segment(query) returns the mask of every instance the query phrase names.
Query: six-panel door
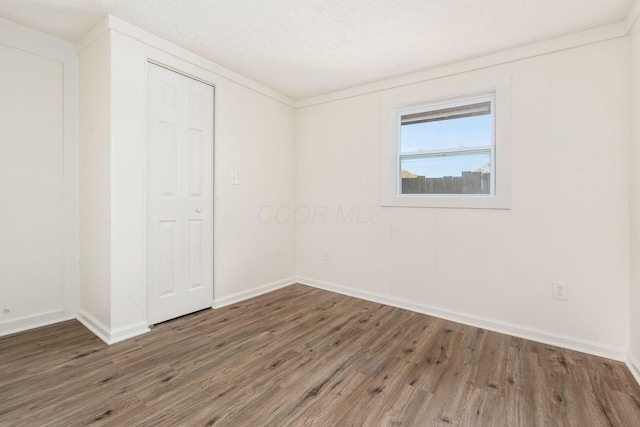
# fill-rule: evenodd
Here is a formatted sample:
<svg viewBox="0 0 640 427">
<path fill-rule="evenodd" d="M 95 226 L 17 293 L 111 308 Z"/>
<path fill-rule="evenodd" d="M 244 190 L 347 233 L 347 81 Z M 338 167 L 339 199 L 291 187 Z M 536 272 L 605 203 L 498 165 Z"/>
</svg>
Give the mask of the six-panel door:
<svg viewBox="0 0 640 427">
<path fill-rule="evenodd" d="M 213 295 L 213 87 L 149 62 L 148 71 L 147 195 L 147 311 L 149 324 L 154 324 L 212 306 Z"/>
</svg>

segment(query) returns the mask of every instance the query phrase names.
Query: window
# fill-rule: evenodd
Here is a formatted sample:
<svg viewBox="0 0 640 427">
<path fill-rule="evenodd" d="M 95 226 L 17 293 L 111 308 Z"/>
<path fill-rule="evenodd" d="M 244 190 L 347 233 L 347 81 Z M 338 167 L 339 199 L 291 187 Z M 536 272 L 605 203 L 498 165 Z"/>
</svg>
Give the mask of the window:
<svg viewBox="0 0 640 427">
<path fill-rule="evenodd" d="M 493 88 L 464 95 L 444 97 L 422 103 L 388 108 L 386 121 L 391 121 L 392 132 L 385 133 L 390 139 L 383 144 L 390 153 L 383 153 L 383 182 L 383 204 L 389 206 L 488 208 L 509 208 L 509 197 L 508 92 L 503 85 L 497 85 Z"/>
<path fill-rule="evenodd" d="M 398 146 L 398 194 L 460 194 L 492 195 L 492 173 L 494 145 L 493 95 L 449 103 L 430 105 L 397 112 Z"/>
</svg>

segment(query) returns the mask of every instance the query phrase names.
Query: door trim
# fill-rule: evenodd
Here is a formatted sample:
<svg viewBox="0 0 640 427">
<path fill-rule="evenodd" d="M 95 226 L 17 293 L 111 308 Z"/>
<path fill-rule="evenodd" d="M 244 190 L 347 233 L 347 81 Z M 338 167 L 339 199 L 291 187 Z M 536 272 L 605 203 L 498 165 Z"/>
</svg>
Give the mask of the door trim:
<svg viewBox="0 0 640 427">
<path fill-rule="evenodd" d="M 199 77 L 182 69 L 169 65 L 165 62 L 149 55 L 145 55 L 144 68 L 144 92 L 143 96 L 144 102 L 144 114 L 145 120 L 143 128 L 144 172 L 145 179 L 144 188 L 145 192 L 144 203 L 144 237 L 145 241 L 144 250 L 144 256 L 145 262 L 148 258 L 148 216 L 149 212 L 148 199 L 148 154 L 149 146 L 148 123 L 148 91 L 149 83 L 148 78 L 149 72 L 148 67 L 150 63 L 211 87 L 212 89 L 212 109 L 211 113 L 212 135 L 212 157 L 211 162 L 212 166 L 211 181 L 212 194 L 210 207 L 212 214 L 212 234 L 211 249 L 212 257 L 211 262 L 212 274 L 211 309 L 215 308 L 214 306 L 216 291 L 216 271 L 217 267 L 216 258 L 217 254 L 216 250 L 217 234 L 217 218 L 216 211 L 217 207 L 216 174 L 216 122 L 217 100 L 217 85 L 208 80 Z M 153 327 L 153 323 L 148 322 L 149 318 L 148 297 L 149 284 L 148 283 L 147 268 L 145 265 L 145 317 L 149 327 Z M 184 62 L 184 60 L 169 55 L 165 56 L 172 60 L 176 59 L 180 62 Z M 194 65 L 189 63 L 185 63 L 181 65 L 188 66 Z"/>
</svg>

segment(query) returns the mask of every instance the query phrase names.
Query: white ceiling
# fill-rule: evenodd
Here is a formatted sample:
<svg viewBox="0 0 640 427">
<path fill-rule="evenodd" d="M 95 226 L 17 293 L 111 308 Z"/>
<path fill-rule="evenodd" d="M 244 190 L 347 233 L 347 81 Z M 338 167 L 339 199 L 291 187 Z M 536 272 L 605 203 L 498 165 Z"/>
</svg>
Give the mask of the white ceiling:
<svg viewBox="0 0 640 427">
<path fill-rule="evenodd" d="M 622 21 L 630 10 L 633 0 L 0 0 L 0 16 L 75 43 L 105 16 L 111 14 L 297 100 L 405 74 Z"/>
</svg>

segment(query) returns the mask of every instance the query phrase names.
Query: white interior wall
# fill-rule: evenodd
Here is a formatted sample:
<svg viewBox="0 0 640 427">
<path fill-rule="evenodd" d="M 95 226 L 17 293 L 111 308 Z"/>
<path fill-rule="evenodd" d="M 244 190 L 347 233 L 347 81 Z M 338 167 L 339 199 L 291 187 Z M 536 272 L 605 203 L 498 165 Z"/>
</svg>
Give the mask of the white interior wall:
<svg viewBox="0 0 640 427">
<path fill-rule="evenodd" d="M 110 41 L 108 35 L 104 35 L 79 52 L 79 195 L 80 265 L 79 316 L 94 332 L 110 324 L 111 297 L 110 272 L 110 209 L 111 203 L 110 160 Z"/>
<path fill-rule="evenodd" d="M 75 125 L 76 63 L 74 45 L 0 18 L 0 94 L 0 138 L 2 149 L 0 160 L 0 192 L 3 198 L 0 210 L 0 323 L 0 335 L 69 318 L 75 316 L 77 284 L 77 190 L 77 166 Z"/>
<path fill-rule="evenodd" d="M 640 169 L 637 165 L 640 165 L 640 23 L 636 22 L 630 35 L 630 66 L 631 86 L 630 95 L 631 101 L 630 144 L 630 183 L 631 249 L 630 306 L 631 317 L 630 322 L 630 338 L 629 365 L 636 378 L 640 383 Z"/>
<path fill-rule="evenodd" d="M 63 142 L 61 105 L 63 89 L 62 63 L 11 47 L 0 45 L 0 57 L 3 64 L 11 64 L 0 69 L 0 113 L 3 145 L 0 160 L 0 192 L 3 198 L 2 219 L 0 223 L 0 258 L 3 264 L 0 270 L 0 281 L 3 285 L 2 306 L 2 321 L 53 311 L 63 311 L 64 305 L 63 243 L 64 223 L 63 180 Z"/>
<path fill-rule="evenodd" d="M 118 32 L 113 32 L 112 65 L 112 156 L 113 160 L 112 175 L 112 297 L 120 301 L 117 309 L 114 304 L 112 327 L 121 328 L 145 319 L 145 288 L 138 285 L 145 282 L 146 270 L 145 198 L 146 178 L 144 141 L 146 129 L 146 61 L 151 59 L 208 82 L 215 86 L 215 203 L 215 300 L 219 306 L 239 294 L 255 292 L 257 288 L 276 286 L 283 282 L 290 283 L 295 273 L 295 228 L 293 224 L 275 225 L 258 223 L 258 210 L 264 205 L 293 204 L 294 193 L 293 136 L 294 111 L 291 107 L 228 80 L 187 60 Z M 232 185 L 232 173 L 238 173 L 238 185 Z"/>
<path fill-rule="evenodd" d="M 283 102 L 221 76 L 213 64 L 110 16 L 81 42 L 81 82 L 97 75 L 109 81 L 99 89 L 88 87 L 82 96 L 96 113 L 105 108 L 98 124 L 109 126 L 97 137 L 82 131 L 81 136 L 97 143 L 96 152 L 88 151 L 79 160 L 91 176 L 98 175 L 105 193 L 99 200 L 85 199 L 89 209 L 100 211 L 92 214 L 95 237 L 88 240 L 99 245 L 83 247 L 90 257 L 97 256 L 102 262 L 98 265 L 109 269 L 99 273 L 108 284 L 96 286 L 83 278 L 82 285 L 99 292 L 94 294 L 105 301 L 99 308 L 108 308 L 109 317 L 99 317 L 82 306 L 83 312 L 94 316 L 80 319 L 106 341 L 112 343 L 146 331 L 146 165 L 146 65 L 149 59 L 215 85 L 215 142 L 214 269 L 215 307 L 294 282 L 295 271 L 295 223 L 265 224 L 257 219 L 262 206 L 294 205 L 294 109 Z M 81 129 L 91 129 L 92 115 L 87 120 L 81 119 Z M 95 50 L 100 58 L 88 61 L 84 57 Z M 232 173 L 238 174 L 238 185 L 232 185 Z M 83 68 L 83 63 L 91 63 L 100 69 Z M 92 157 L 100 165 L 91 165 Z M 110 56 L 103 55 L 106 47 Z"/>
<path fill-rule="evenodd" d="M 111 219 L 110 223 L 111 291 L 112 308 L 111 313 L 111 340 L 117 340 L 147 330 L 146 315 L 146 146 L 144 142 L 146 133 L 146 80 L 144 51 L 137 43 L 114 31 L 109 31 L 111 39 L 111 172 Z"/>
<path fill-rule="evenodd" d="M 620 38 L 480 70 L 304 108 L 297 112 L 297 204 L 319 214 L 297 224 L 297 272 L 302 282 L 418 310 L 482 326 L 623 360 L 628 343 L 629 242 L 628 183 L 628 39 Z M 471 80 L 503 76 L 511 77 L 511 210 L 403 208 L 380 208 L 380 144 L 391 143 L 381 138 L 381 107 L 420 92 L 427 100 L 430 92 Z M 551 282 L 555 280 L 569 283 L 569 301 L 551 300 Z M 330 261 L 322 260 L 323 248 L 330 250 Z"/>
</svg>

